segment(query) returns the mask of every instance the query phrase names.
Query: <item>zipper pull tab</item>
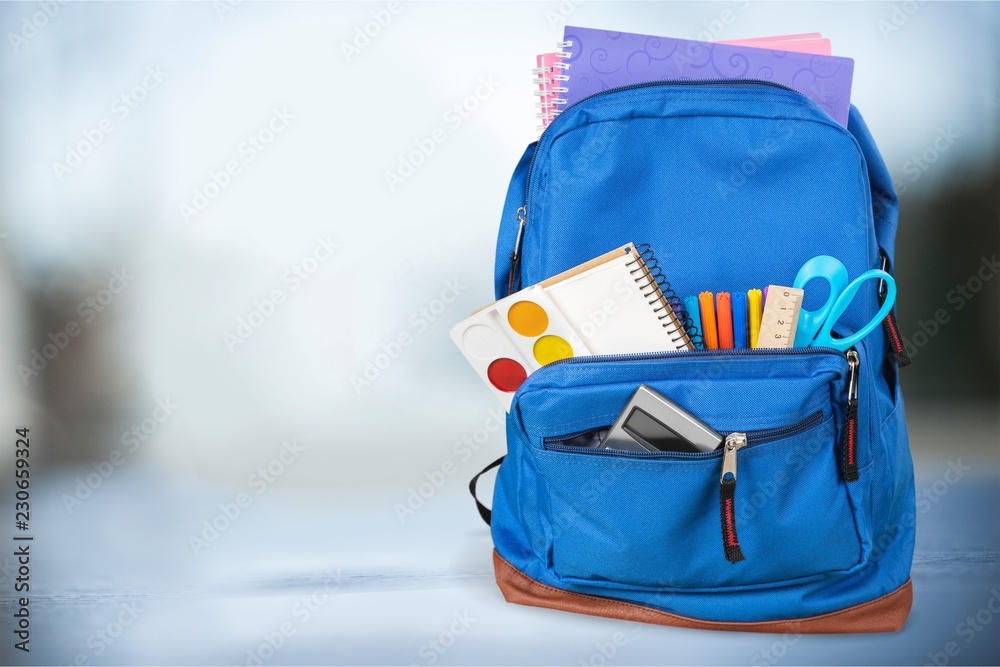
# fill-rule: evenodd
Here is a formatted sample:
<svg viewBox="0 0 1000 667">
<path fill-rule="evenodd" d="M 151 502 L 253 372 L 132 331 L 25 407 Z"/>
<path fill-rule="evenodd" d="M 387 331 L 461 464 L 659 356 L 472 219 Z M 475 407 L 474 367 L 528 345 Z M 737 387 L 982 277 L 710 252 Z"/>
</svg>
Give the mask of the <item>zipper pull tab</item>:
<svg viewBox="0 0 1000 667">
<path fill-rule="evenodd" d="M 733 483 L 735 483 L 737 474 L 737 451 L 747 445 L 747 439 L 745 433 L 732 433 L 725 438 L 724 448 L 723 467 L 720 482 L 725 483 L 727 476 L 731 476 Z"/>
<path fill-rule="evenodd" d="M 519 225 L 514 248 L 510 256 L 510 268 L 507 294 L 508 296 L 519 289 L 519 276 L 520 252 L 526 225 L 526 203 L 518 208 L 516 213 Z"/>
<path fill-rule="evenodd" d="M 892 309 L 890 310 L 882 325 L 888 341 L 891 353 L 900 368 L 910 365 L 911 359 L 906 349 Z M 884 302 L 886 291 L 885 281 L 880 280 L 878 284 L 878 298 L 880 308 Z M 881 262 L 880 267 L 881 271 L 889 272 L 888 258 L 885 252 L 880 249 Z"/>
<path fill-rule="evenodd" d="M 845 422 L 841 444 L 843 460 L 842 470 L 844 478 L 847 482 L 855 482 L 859 477 L 857 460 L 858 428 L 858 392 L 860 359 L 857 352 L 853 348 L 847 352 L 847 359 L 849 367 L 847 394 L 847 406 Z"/>
<path fill-rule="evenodd" d="M 721 519 L 723 543 L 726 559 L 733 564 L 745 559 L 739 543 L 736 530 L 735 494 L 737 475 L 737 451 L 747 445 L 747 438 L 745 433 L 731 433 L 726 437 L 724 445 L 722 473 L 720 477 L 720 489 Z"/>
</svg>

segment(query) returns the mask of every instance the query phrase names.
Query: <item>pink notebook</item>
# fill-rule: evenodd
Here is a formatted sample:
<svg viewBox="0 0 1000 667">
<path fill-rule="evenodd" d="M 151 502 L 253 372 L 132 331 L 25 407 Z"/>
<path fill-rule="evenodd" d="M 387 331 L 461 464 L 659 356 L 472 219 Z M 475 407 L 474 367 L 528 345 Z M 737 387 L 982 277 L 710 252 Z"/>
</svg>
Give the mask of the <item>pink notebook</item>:
<svg viewBox="0 0 1000 667">
<path fill-rule="evenodd" d="M 534 82 L 538 88 L 535 92 L 537 113 L 536 117 L 540 120 L 538 130 L 543 131 L 557 114 L 560 106 L 565 104 L 565 100 L 560 97 L 560 92 L 565 92 L 565 88 L 559 84 L 564 83 L 566 79 L 564 71 L 561 67 L 561 57 L 559 53 L 554 52 L 541 54 L 536 57 L 536 68 L 532 71 L 535 76 Z"/>
<path fill-rule="evenodd" d="M 805 34 L 755 38 L 739 40 L 722 41 L 717 43 L 782 51 L 786 51 L 827 56 L 832 55 L 830 40 L 822 37 L 820 33 L 809 33 Z"/>
</svg>

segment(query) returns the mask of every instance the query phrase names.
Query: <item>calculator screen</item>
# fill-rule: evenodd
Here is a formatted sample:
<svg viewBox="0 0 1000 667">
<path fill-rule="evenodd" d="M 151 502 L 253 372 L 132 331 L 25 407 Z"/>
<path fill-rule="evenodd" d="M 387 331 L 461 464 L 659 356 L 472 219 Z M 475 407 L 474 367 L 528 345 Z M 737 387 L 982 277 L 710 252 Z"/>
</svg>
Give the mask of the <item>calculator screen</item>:
<svg viewBox="0 0 1000 667">
<path fill-rule="evenodd" d="M 688 441 L 671 429 L 638 407 L 634 407 L 622 427 L 624 431 L 636 440 L 652 450 L 665 451 L 696 452 L 700 451 Z"/>
</svg>

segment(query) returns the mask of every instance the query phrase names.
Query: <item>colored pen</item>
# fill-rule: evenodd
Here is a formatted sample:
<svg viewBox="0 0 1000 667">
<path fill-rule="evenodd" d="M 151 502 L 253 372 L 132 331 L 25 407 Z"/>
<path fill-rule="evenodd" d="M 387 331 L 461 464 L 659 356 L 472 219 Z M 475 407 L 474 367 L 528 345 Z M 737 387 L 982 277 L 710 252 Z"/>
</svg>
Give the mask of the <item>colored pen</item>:
<svg viewBox="0 0 1000 667">
<path fill-rule="evenodd" d="M 684 298 L 684 303 L 687 314 L 694 326 L 701 330 L 701 318 L 698 296 L 688 296 Z M 696 349 L 705 349 L 703 336 L 697 341 L 692 341 L 695 345 Z"/>
<path fill-rule="evenodd" d="M 718 341 L 719 349 L 734 349 L 733 319 L 730 293 L 726 292 L 721 292 L 716 294 L 716 311 L 718 334 Z"/>
<path fill-rule="evenodd" d="M 706 291 L 699 294 L 698 298 L 700 307 L 701 316 L 702 334 L 706 349 L 713 350 L 718 348 L 718 333 L 715 314 L 714 293 Z"/>
<path fill-rule="evenodd" d="M 749 347 L 748 341 L 747 300 L 746 294 L 742 292 L 734 292 L 731 297 L 733 318 L 734 340 L 734 347 L 737 349 L 745 349 Z"/>
<path fill-rule="evenodd" d="M 749 343 L 751 348 L 757 348 L 758 344 L 758 339 L 763 309 L 762 302 L 762 293 L 760 289 L 752 289 L 747 292 L 748 310 L 749 334 Z"/>
</svg>

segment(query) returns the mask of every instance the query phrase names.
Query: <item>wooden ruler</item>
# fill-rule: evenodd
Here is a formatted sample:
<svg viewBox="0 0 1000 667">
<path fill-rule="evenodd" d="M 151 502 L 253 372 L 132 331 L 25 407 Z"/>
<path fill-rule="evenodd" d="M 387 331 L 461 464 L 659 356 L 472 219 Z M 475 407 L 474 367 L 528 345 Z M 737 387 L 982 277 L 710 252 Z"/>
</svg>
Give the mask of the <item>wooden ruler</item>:
<svg viewBox="0 0 1000 667">
<path fill-rule="evenodd" d="M 767 291 L 767 295 L 762 317 L 758 339 L 757 348 L 793 348 L 797 326 L 803 300 L 804 290 L 785 286 L 769 285 Z"/>
</svg>

